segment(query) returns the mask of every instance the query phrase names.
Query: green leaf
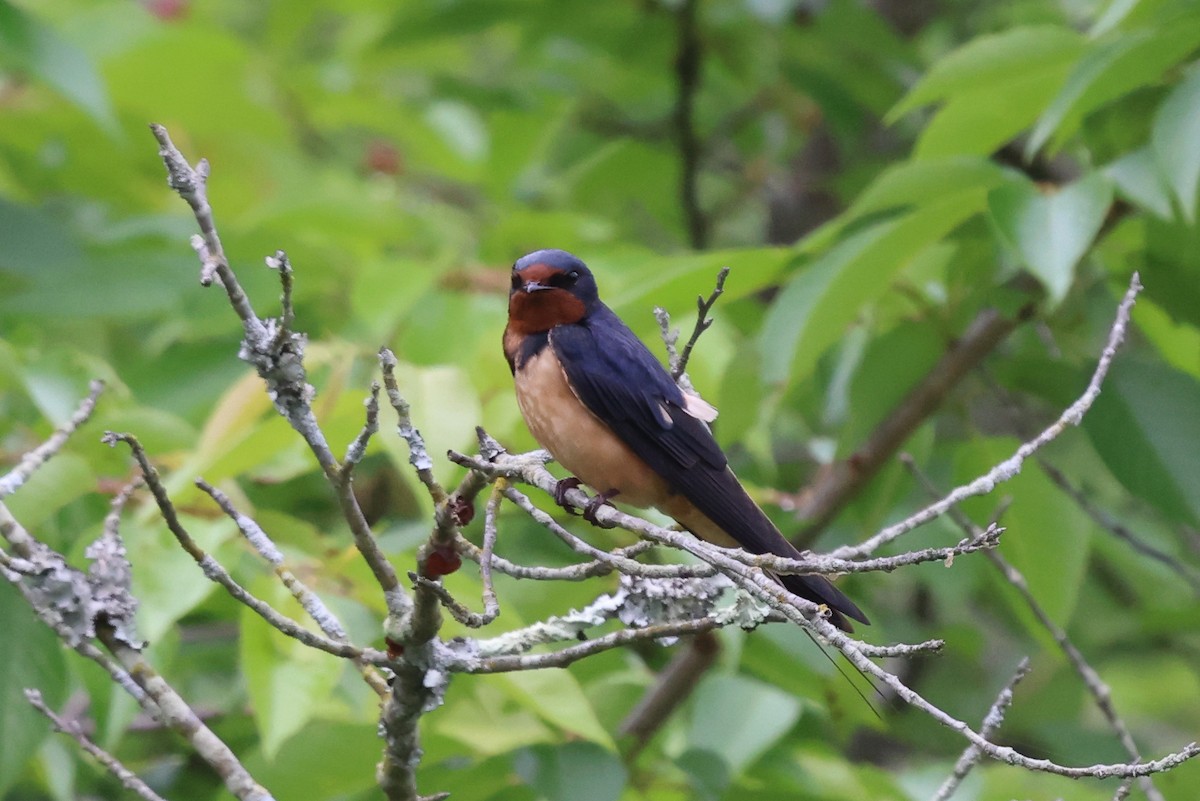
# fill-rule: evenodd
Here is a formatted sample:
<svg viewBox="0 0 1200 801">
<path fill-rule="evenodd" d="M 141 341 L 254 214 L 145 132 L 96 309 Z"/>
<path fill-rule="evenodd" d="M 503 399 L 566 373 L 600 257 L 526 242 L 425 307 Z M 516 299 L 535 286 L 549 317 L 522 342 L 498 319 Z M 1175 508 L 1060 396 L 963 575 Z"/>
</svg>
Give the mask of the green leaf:
<svg viewBox="0 0 1200 801">
<path fill-rule="evenodd" d="M 877 424 L 884 419 L 938 360 L 945 350 L 945 341 L 932 326 L 915 322 L 906 322 L 871 341 L 865 353 L 857 365 L 850 383 L 846 408 L 849 415 L 839 434 L 839 457 L 846 457 L 863 442 Z"/>
<path fill-rule="evenodd" d="M 457 366 L 449 365 L 422 367 L 402 363 L 397 365 L 395 372 L 401 393 L 411 406 L 413 422 L 422 435 L 429 454 L 434 461 L 434 471 L 439 480 L 446 481 L 459 472 L 457 466 L 442 457 L 449 448 L 462 448 L 474 440 L 474 425 L 481 415 L 479 397 L 465 371 Z M 380 440 L 394 463 L 404 476 L 413 476 L 407 443 L 397 436 L 387 435 Z"/>
<path fill-rule="evenodd" d="M 320 725 L 308 726 L 291 738 L 271 757 L 257 753 L 244 760 L 248 770 L 278 798 L 335 799 L 366 798 L 379 792 L 374 769 L 380 757 L 380 739 L 375 727 L 358 721 L 347 723 L 322 721 Z M 231 794 L 217 797 L 232 799 Z"/>
<path fill-rule="evenodd" d="M 80 456 L 70 453 L 60 453 L 41 467 L 32 476 L 12 497 L 5 500 L 14 516 L 28 529 L 35 530 L 49 519 L 59 510 L 76 499 L 95 490 L 96 480 L 90 465 Z"/>
<path fill-rule="evenodd" d="M 800 718 L 802 706 L 796 698 L 764 683 L 736 675 L 710 675 L 704 679 L 695 692 L 687 740 L 689 750 L 704 751 L 725 762 L 731 775 L 739 774 L 790 730 Z"/>
<path fill-rule="evenodd" d="M 602 286 L 602 296 L 609 305 L 623 315 L 635 330 L 645 330 L 653 325 L 653 319 L 649 312 L 656 306 L 671 309 L 685 309 L 694 314 L 697 295 L 707 297 L 715 285 L 716 276 L 722 267 L 729 267 L 730 271 L 721 300 L 722 304 L 750 295 L 770 285 L 793 256 L 791 249 L 778 247 L 766 247 L 666 256 L 649 256 L 639 253 L 631 257 L 609 257 L 596 260 L 605 276 L 616 273 L 619 284 L 611 289 Z M 691 325 L 681 319 L 674 322 L 678 326 Z"/>
<path fill-rule="evenodd" d="M 891 278 L 927 247 L 935 243 L 984 206 L 985 192 L 974 189 L 958 193 L 899 217 L 878 223 L 854 234 L 796 274 L 784 287 L 766 316 L 761 337 L 764 382 L 774 385 L 807 377 L 824 351 L 843 336 L 847 326 L 859 315 L 861 307 L 887 292 Z"/>
<path fill-rule="evenodd" d="M 240 660 L 254 717 L 261 737 L 263 754 L 270 760 L 276 756 L 285 742 L 304 728 L 334 689 L 345 666 L 344 661 L 306 646 L 276 630 L 249 608 L 242 607 L 239 640 Z M 263 577 L 252 589 L 255 594 L 294 620 L 305 620 L 304 612 L 277 580 Z"/>
<path fill-rule="evenodd" d="M 1165 363 L 1200 380 L 1200 329 L 1190 325 L 1177 323 L 1171 319 L 1170 315 L 1150 297 L 1143 294 L 1133 309 L 1132 318 L 1138 329 L 1154 347 Z"/>
<path fill-rule="evenodd" d="M 1200 148 L 1195 147 L 1200 138 L 1200 69 L 1196 69 L 1174 89 L 1160 107 L 1156 115 L 1152 131 L 1151 144 L 1161 174 L 1172 189 L 1186 220 L 1191 224 L 1195 219 L 1197 189 L 1200 184 Z"/>
<path fill-rule="evenodd" d="M 1066 76 L 1067 65 L 1057 63 L 1042 73 L 1027 75 L 983 92 L 964 93 L 950 98 L 923 130 L 914 148 L 914 156 L 920 159 L 962 154 L 988 156 L 1031 125 L 1054 96 L 1056 88 Z"/>
<path fill-rule="evenodd" d="M 1173 215 L 1172 199 L 1169 188 L 1160 171 L 1158 161 L 1154 152 L 1150 148 L 1146 147 L 1128 153 L 1102 169 L 1102 173 L 1113 181 L 1118 192 L 1128 200 L 1150 211 L 1162 219 L 1170 219 Z"/>
<path fill-rule="evenodd" d="M 474 688 L 469 702 L 450 703 L 429 721 L 429 726 L 439 735 L 457 741 L 456 747 L 466 746 L 476 755 L 491 756 L 510 752 L 534 744 L 555 742 L 559 735 L 528 710 L 520 709 L 494 687 L 485 682 L 480 682 Z"/>
<path fill-rule="evenodd" d="M 583 690 L 569 671 L 520 671 L 498 675 L 495 680 L 510 696 L 547 722 L 565 731 L 576 735 L 615 752 L 616 746 L 607 730 L 601 725 Z"/>
<path fill-rule="evenodd" d="M 574 742 L 556 746 L 537 746 L 520 752 L 514 762 L 517 773 L 547 801 L 617 801 L 624 790 L 627 778 L 625 767 L 614 754 L 592 743 Z"/>
<path fill-rule="evenodd" d="M 1112 185 L 1101 173 L 1093 173 L 1047 197 L 1032 181 L 1016 181 L 989 192 L 988 201 L 991 218 L 1003 239 L 1046 288 L 1053 304 L 1060 302 L 1073 282 L 1075 266 L 1087 250 L 1104 220 L 1112 201 Z"/>
<path fill-rule="evenodd" d="M 977 156 L 949 156 L 902 162 L 887 168 L 858 196 L 841 218 L 858 219 L 870 214 L 894 209 L 910 207 L 937 201 L 949 195 L 972 189 L 990 189 L 1006 181 L 1006 171 L 990 159 Z"/>
<path fill-rule="evenodd" d="M 26 602 L 6 580 L 0 583 L 0 619 L 3 623 L 6 646 L 0 649 L 0 743 L 0 795 L 18 779 L 26 763 L 49 733 L 48 722 L 28 704 L 23 693 L 25 688 L 37 689 L 43 693 L 45 702 L 54 710 L 65 697 L 66 672 L 61 645 L 47 627 L 37 620 Z"/>
<path fill-rule="evenodd" d="M 0 64 L 25 69 L 52 87 L 90 116 L 106 133 L 115 134 L 119 128 L 104 84 L 87 55 L 82 50 L 59 36 L 55 30 L 5 0 L 0 0 Z"/>
<path fill-rule="evenodd" d="M 1153 504 L 1172 519 L 1194 525 L 1200 523 L 1200 468 L 1196 457 L 1200 450 L 1200 384 L 1195 378 L 1171 369 L 1160 363 L 1120 357 L 1112 366 L 1102 393 L 1084 419 L 1084 427 L 1097 450 L 1112 473 L 1132 494 Z"/>
<path fill-rule="evenodd" d="M 1060 91 L 1042 115 L 1030 135 L 1025 148 L 1026 159 L 1031 160 L 1053 137 L 1059 144 L 1074 132 L 1085 115 L 1111 100 L 1158 80 L 1162 73 L 1200 45 L 1200 18 L 1192 16 L 1155 29 L 1146 29 L 1122 33 L 1092 46 L 1078 62 Z"/>
<path fill-rule="evenodd" d="M 157 509 L 146 507 L 133 516 L 127 515 L 121 530 L 128 549 L 133 572 L 133 592 L 140 602 L 137 615 L 137 625 L 140 636 L 156 643 L 171 626 L 205 599 L 217 585 L 206 579 L 194 559 L 183 550 L 158 516 Z M 221 543 L 233 534 L 233 521 L 202 519 L 181 513 L 180 520 L 202 549 L 212 554 Z"/>
<path fill-rule="evenodd" d="M 977 37 L 939 60 L 929 71 L 887 115 L 885 121 L 891 124 L 908 112 L 922 105 L 960 95 L 990 96 L 993 90 L 1007 85 L 1045 80 L 1048 74 L 1057 74 L 1076 59 L 1083 48 L 1084 39 L 1076 32 L 1062 26 L 1032 26 L 1022 27 L 996 34 Z"/>
</svg>

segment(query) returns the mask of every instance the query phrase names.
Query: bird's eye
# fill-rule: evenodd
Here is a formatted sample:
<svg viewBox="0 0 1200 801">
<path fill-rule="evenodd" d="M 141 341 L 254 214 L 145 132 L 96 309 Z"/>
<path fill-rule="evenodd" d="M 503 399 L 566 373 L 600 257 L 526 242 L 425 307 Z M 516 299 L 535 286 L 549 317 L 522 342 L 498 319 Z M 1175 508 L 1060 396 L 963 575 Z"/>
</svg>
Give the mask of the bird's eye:
<svg viewBox="0 0 1200 801">
<path fill-rule="evenodd" d="M 579 278 L 579 274 L 578 270 L 572 270 L 567 273 L 567 277 L 573 284 Z"/>
<path fill-rule="evenodd" d="M 511 277 L 511 286 L 513 290 L 519 289 L 522 285 L 522 281 L 519 275 L 514 272 Z"/>
</svg>

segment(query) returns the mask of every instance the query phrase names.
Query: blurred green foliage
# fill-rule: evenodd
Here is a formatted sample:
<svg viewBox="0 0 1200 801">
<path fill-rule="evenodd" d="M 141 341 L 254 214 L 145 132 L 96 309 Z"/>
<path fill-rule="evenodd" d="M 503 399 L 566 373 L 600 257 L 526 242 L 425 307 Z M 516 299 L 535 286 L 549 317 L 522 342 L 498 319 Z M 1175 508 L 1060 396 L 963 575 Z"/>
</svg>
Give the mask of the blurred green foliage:
<svg viewBox="0 0 1200 801">
<path fill-rule="evenodd" d="M 290 564 L 326 597 L 358 642 L 378 643 L 381 606 L 311 459 L 236 356 L 239 328 L 219 290 L 200 290 L 188 241 L 195 223 L 167 186 L 146 123 L 163 122 L 185 154 L 211 161 L 210 193 L 225 248 L 261 315 L 277 313 L 278 281 L 261 259 L 284 247 L 297 269 L 296 298 L 321 420 L 335 448 L 355 435 L 381 343 L 400 354 L 402 384 L 432 451 L 468 447 L 478 423 L 515 449 L 529 446 L 499 349 L 509 263 L 535 247 L 567 247 L 590 262 L 610 303 L 648 340 L 657 338 L 651 307 L 663 305 L 685 329 L 720 265 L 732 267 L 727 294 L 690 367 L 695 384 L 723 411 L 716 432 L 755 491 L 795 493 L 831 459 L 848 456 L 984 309 L 1033 312 L 904 444 L 940 486 L 967 481 L 1007 455 L 1081 392 L 1131 272 L 1142 271 L 1134 330 L 1093 413 L 1047 454 L 1095 504 L 1184 567 L 1176 571 L 1111 536 L 1031 463 L 1018 480 L 964 508 L 982 523 L 1009 497 L 1003 552 L 1108 681 L 1146 756 L 1179 747 L 1200 729 L 1200 607 L 1195 567 L 1200 516 L 1200 243 L 1195 220 L 1200 168 L 1200 7 L 1186 0 L 989 4 L 773 0 L 702 1 L 690 29 L 676 0 L 476 0 L 243 3 L 226 0 L 0 0 L 0 460 L 9 465 L 68 416 L 92 376 L 110 383 L 95 419 L 10 502 L 14 514 L 48 543 L 81 561 L 116 488 L 132 475 L 126 457 L 97 443 L 103 429 L 133 430 L 161 465 L 194 536 L 262 595 L 287 602 L 190 481 L 199 474 L 225 488 L 283 546 Z M 610 653 L 559 672 L 457 679 L 444 706 L 425 719 L 422 786 L 464 799 L 926 799 L 965 744 L 948 730 L 886 699 L 878 720 L 798 630 L 725 632 L 720 660 L 682 711 L 631 766 L 613 752 L 617 728 L 669 652 Z M 293 646 L 210 586 L 145 505 L 131 509 L 124 527 L 152 658 L 279 798 L 374 798 L 375 702 L 344 664 Z M 1080 765 L 1125 758 L 1069 667 L 1021 602 L 981 558 L 961 558 L 951 571 L 936 565 L 842 581 L 872 617 L 871 642 L 946 638 L 947 652 L 901 669 L 915 688 L 955 715 L 976 722 L 1024 653 L 1035 665 L 1000 736 L 1032 754 Z M 6 585 L 0 585 L 0 793 L 11 799 L 116 797 L 116 783 L 54 738 L 19 695 L 30 684 L 77 710 L 86 691 L 95 737 L 171 798 L 221 797 L 213 776 L 147 723 L 97 669 L 63 654 Z M 403 571 L 428 529 L 428 507 L 395 436 L 378 436 L 357 485 L 386 548 Z M 827 529 L 820 546 L 857 540 L 923 504 L 923 491 L 897 465 L 886 467 Z M 986 765 L 958 793 L 961 799 L 1108 799 L 1114 788 Z M 549 587 L 501 581 L 502 626 L 517 626 L 590 600 L 602 584 Z M 683 192 L 677 49 L 690 36 L 702 53 L 690 125 L 700 145 L 692 219 Z M 504 517 L 501 551 L 520 562 L 562 564 L 569 557 L 517 514 Z M 1169 799 L 1200 798 L 1200 768 L 1189 766 L 1155 781 Z M 952 543 L 962 535 L 940 520 L 909 537 L 909 546 Z M 461 599 L 479 590 L 469 568 L 447 580 Z"/>
</svg>

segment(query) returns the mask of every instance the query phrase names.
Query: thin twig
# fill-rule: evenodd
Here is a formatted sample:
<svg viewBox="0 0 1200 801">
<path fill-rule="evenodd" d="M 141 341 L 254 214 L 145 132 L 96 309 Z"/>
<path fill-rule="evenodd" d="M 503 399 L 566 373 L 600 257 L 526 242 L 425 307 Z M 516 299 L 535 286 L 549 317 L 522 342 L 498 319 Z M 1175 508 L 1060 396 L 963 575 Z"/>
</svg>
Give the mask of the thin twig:
<svg viewBox="0 0 1200 801">
<path fill-rule="evenodd" d="M 990 742 L 970 726 L 931 703 L 896 676 L 873 663 L 858 641 L 842 632 L 824 619 L 819 606 L 788 592 L 760 569 L 748 566 L 729 556 L 723 549 L 713 548 L 689 535 L 664 529 L 610 507 L 601 507 L 595 514 L 600 523 L 611 523 L 650 539 L 682 549 L 712 564 L 742 587 L 767 603 L 788 620 L 809 630 L 838 650 L 860 671 L 886 684 L 899 698 L 975 744 L 990 758 L 1027 769 L 1071 777 L 1119 778 L 1144 776 L 1170 769 L 1200 754 L 1200 747 L 1195 742 L 1156 761 L 1131 764 L 1100 764 L 1083 767 L 1066 766 L 1048 760 L 1031 758 L 1009 747 Z M 536 486 L 551 495 L 558 482 L 539 462 L 528 458 L 504 456 L 492 463 L 472 461 L 471 466 L 498 475 L 506 475 Z M 566 492 L 568 501 L 577 504 L 585 503 L 586 495 L 576 488 Z"/>
<path fill-rule="evenodd" d="M 127 768 L 115 757 L 97 745 L 83 733 L 78 724 L 64 720 L 50 709 L 45 703 L 41 693 L 35 689 L 24 689 L 25 697 L 31 705 L 48 719 L 56 730 L 74 739 L 80 747 L 94 758 L 107 770 L 120 781 L 122 785 L 147 801 L 165 801 L 156 793 L 134 773 Z"/>
<path fill-rule="evenodd" d="M 96 663 L 110 676 L 115 684 L 126 692 L 149 712 L 153 705 L 142 690 L 122 667 L 89 640 L 80 639 L 31 595 L 30 591 L 20 580 L 20 576 L 33 565 L 24 564 L 0 550 L 0 572 L 22 595 L 37 617 L 63 641 L 85 658 Z M 0 504 L 0 528 L 6 527 L 7 519 L 7 508 Z"/>
<path fill-rule="evenodd" d="M 105 387 L 104 381 L 94 380 L 89 384 L 89 394 L 78 406 L 70 418 L 53 433 L 46 441 L 23 456 L 18 464 L 0 478 L 0 499 L 7 497 L 21 487 L 36 471 L 59 451 L 75 431 L 87 422 L 94 410 L 98 399 Z"/>
<path fill-rule="evenodd" d="M 205 724 L 188 704 L 145 658 L 141 651 L 114 637 L 111 629 L 101 626 L 98 632 L 99 639 L 144 691 L 152 705 L 144 707 L 187 740 L 201 757 L 221 778 L 229 792 L 242 801 L 273 801 L 271 794 L 256 781 L 229 747 Z"/>
<path fill-rule="evenodd" d="M 255 596 L 235 581 L 226 569 L 200 547 L 182 524 L 156 469 L 150 462 L 139 441 L 132 435 L 107 432 L 102 441 L 114 447 L 119 441 L 129 445 L 146 483 L 155 499 L 162 517 L 180 545 L 198 564 L 206 578 L 223 587 L 231 597 L 245 605 L 282 633 L 306 645 L 342 658 L 355 659 L 363 656 L 363 649 L 348 643 L 341 642 L 316 634 L 274 609 L 271 605 Z"/>
<path fill-rule="evenodd" d="M 558 568 L 535 565 L 523 565 L 512 562 L 496 554 L 492 555 L 492 566 L 495 571 L 514 578 L 544 581 L 579 581 L 608 575 L 616 570 L 615 564 L 622 559 L 631 559 L 655 547 L 655 543 L 643 540 L 628 546 L 616 549 L 604 558 Z M 709 565 L 701 563 L 692 565 L 643 565 L 658 570 L 654 575 L 661 577 L 689 578 L 715 575 L 715 569 Z M 457 551 L 464 557 L 478 563 L 482 561 L 482 549 L 465 539 L 460 539 L 456 544 Z"/>
<path fill-rule="evenodd" d="M 193 244 L 202 262 L 201 284 L 209 287 L 217 277 L 226 291 L 232 305 L 242 322 L 248 336 L 265 334 L 265 327 L 258 317 L 230 267 L 217 232 L 212 210 L 207 197 L 207 183 L 210 167 L 206 159 L 201 159 L 194 170 L 171 140 L 164 126 L 151 123 L 150 128 L 160 147 L 159 155 L 163 159 L 168 175 L 168 183 L 190 206 L 201 230 L 201 235 Z"/>
<path fill-rule="evenodd" d="M 196 486 L 210 496 L 217 504 L 234 522 L 247 541 L 263 559 L 271 565 L 276 575 L 309 616 L 327 637 L 334 641 L 351 645 L 348 634 L 338 618 L 312 590 L 291 571 L 283 566 L 283 556 L 276 545 L 253 518 L 240 513 L 225 494 L 202 479 L 196 479 Z M 386 679 L 360 655 L 352 658 L 366 682 L 378 695 L 383 696 L 388 692 Z"/>
<path fill-rule="evenodd" d="M 723 624 L 714 618 L 701 618 L 635 629 L 624 629 L 601 636 L 583 643 L 547 653 L 489 657 L 482 660 L 463 672 L 482 674 L 549 668 L 562 668 L 589 656 L 636 642 L 677 637 L 711 630 Z"/>
<path fill-rule="evenodd" d="M 986 554 L 1008 583 L 1018 591 L 1026 605 L 1059 646 L 1117 736 L 1123 748 L 1135 763 L 1141 761 L 1141 756 L 1130 731 L 1113 704 L 1110 689 L 1061 627 L 1054 622 L 1030 590 L 1023 574 L 996 551 L 991 551 Z M 950 509 L 950 517 L 969 535 L 977 535 L 980 530 L 960 509 Z M 1164 801 L 1148 776 L 1141 776 L 1138 781 L 1150 801 Z M 939 496 L 938 490 L 915 465 L 910 465 L 911 470 L 932 496 Z"/>
<path fill-rule="evenodd" d="M 1101 528 L 1126 543 L 1136 551 L 1164 565 L 1190 585 L 1195 592 L 1200 593 L 1200 575 L 1172 556 L 1148 543 L 1091 500 L 1091 498 L 1072 482 L 1067 475 L 1043 458 L 1038 459 L 1039 466 L 1055 485 L 1067 495 Z"/>
<path fill-rule="evenodd" d="M 379 398 L 380 386 L 378 382 L 372 382 L 370 394 L 364 402 L 366 412 L 364 425 L 360 432 L 347 448 L 346 454 L 342 462 L 340 479 L 343 483 L 349 481 L 356 466 L 364 458 L 370 438 L 378 432 Z"/>
<path fill-rule="evenodd" d="M 444 502 L 447 497 L 445 491 L 433 476 L 433 462 L 427 451 L 423 437 L 412 423 L 410 405 L 401 393 L 394 372 L 398 362 L 393 352 L 386 347 L 378 351 L 387 397 L 398 418 L 397 429 L 400 436 L 407 443 L 409 450 L 409 460 L 436 505 Z"/>
<path fill-rule="evenodd" d="M 980 729 L 980 735 L 990 739 L 1002 723 L 1006 712 L 1013 700 L 1014 688 L 1028 675 L 1030 668 L 1030 661 L 1028 657 L 1023 657 L 1014 674 L 1002 689 L 985 716 Z M 952 796 L 971 769 L 981 760 L 983 753 L 978 747 L 972 744 L 967 747 L 957 761 L 951 775 L 942 783 L 932 801 L 946 801 Z"/>
</svg>

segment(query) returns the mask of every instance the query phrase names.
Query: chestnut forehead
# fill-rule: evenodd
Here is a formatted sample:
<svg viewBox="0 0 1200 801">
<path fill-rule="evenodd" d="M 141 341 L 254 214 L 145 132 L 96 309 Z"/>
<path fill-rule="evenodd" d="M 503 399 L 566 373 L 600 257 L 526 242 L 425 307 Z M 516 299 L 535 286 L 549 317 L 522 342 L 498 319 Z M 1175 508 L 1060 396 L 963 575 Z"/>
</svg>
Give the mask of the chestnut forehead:
<svg viewBox="0 0 1200 801">
<path fill-rule="evenodd" d="M 566 272 L 562 267 L 555 266 L 542 262 L 538 262 L 527 266 L 517 271 L 517 273 L 521 278 L 525 282 L 535 281 L 541 283 L 548 281 L 551 277 Z"/>
</svg>

